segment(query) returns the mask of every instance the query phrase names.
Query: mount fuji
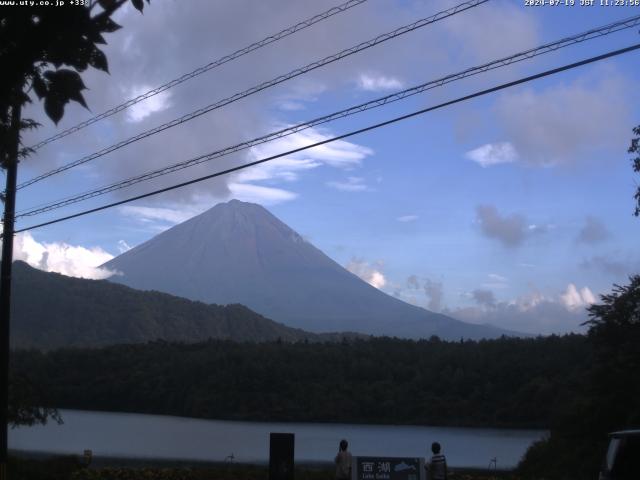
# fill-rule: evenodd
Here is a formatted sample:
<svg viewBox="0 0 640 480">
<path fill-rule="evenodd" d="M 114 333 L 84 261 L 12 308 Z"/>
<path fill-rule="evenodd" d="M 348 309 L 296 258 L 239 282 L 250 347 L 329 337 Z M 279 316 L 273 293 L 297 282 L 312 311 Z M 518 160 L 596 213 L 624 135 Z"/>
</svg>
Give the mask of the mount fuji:
<svg viewBox="0 0 640 480">
<path fill-rule="evenodd" d="M 232 199 L 173 227 L 104 264 L 107 269 L 118 271 L 108 280 L 143 290 L 154 290 L 207 303 L 224 304 L 242 304 L 271 319 L 289 326 L 317 333 L 345 331 L 410 338 L 427 338 L 434 335 L 451 340 L 489 338 L 517 334 L 488 325 L 469 324 L 401 301 L 375 288 L 348 271 L 311 244 L 261 206 Z"/>
</svg>

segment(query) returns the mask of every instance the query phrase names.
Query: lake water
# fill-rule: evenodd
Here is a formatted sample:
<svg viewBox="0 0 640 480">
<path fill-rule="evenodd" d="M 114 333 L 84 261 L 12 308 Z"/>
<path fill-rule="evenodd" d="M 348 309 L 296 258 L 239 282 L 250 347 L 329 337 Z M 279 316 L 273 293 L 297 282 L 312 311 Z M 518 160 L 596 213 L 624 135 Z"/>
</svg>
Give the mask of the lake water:
<svg viewBox="0 0 640 480">
<path fill-rule="evenodd" d="M 332 461 L 340 438 L 348 438 L 353 455 L 425 457 L 432 441 L 440 441 L 451 467 L 487 467 L 492 458 L 497 458 L 497 468 L 514 468 L 530 444 L 544 436 L 545 431 L 408 426 L 294 423 L 268 423 L 204 420 L 166 416 L 61 410 L 64 424 L 49 423 L 45 426 L 22 427 L 9 431 L 9 445 L 11 449 L 35 452 L 80 455 L 86 449 L 92 449 L 94 456 L 123 457 L 209 461 L 221 461 L 233 453 L 236 462 L 249 463 L 263 463 L 268 461 L 270 432 L 295 433 L 295 457 L 297 462 L 321 462 Z"/>
</svg>

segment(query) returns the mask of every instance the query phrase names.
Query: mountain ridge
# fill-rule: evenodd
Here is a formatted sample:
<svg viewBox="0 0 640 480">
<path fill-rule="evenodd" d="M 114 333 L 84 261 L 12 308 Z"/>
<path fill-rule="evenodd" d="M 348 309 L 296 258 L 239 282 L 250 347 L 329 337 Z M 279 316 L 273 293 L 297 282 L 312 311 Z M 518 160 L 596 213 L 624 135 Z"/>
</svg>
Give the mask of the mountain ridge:
<svg viewBox="0 0 640 480">
<path fill-rule="evenodd" d="M 347 330 L 365 334 L 395 336 L 409 338 L 423 338 L 436 335 L 449 340 L 489 338 L 518 334 L 491 326 L 470 324 L 408 304 L 375 288 L 348 271 L 307 241 L 263 207 L 255 204 L 232 200 L 216 205 L 207 211 L 169 229 L 106 263 L 102 267 L 121 272 L 108 280 L 142 290 L 156 290 L 199 301 L 218 304 L 238 303 L 286 325 L 317 333 Z"/>
<path fill-rule="evenodd" d="M 155 291 L 145 292 L 104 280 L 93 280 L 70 277 L 55 273 L 41 271 L 17 260 L 13 267 L 12 315 L 11 343 L 13 348 L 32 348 L 44 350 L 66 347 L 97 347 L 123 343 L 143 343 L 159 340 L 189 343 L 201 342 L 210 339 L 225 339 L 243 342 L 283 341 L 288 342 L 308 341 L 312 342 L 333 341 L 357 336 L 349 333 L 320 335 L 288 327 L 268 319 L 241 305 L 209 305 Z"/>
</svg>

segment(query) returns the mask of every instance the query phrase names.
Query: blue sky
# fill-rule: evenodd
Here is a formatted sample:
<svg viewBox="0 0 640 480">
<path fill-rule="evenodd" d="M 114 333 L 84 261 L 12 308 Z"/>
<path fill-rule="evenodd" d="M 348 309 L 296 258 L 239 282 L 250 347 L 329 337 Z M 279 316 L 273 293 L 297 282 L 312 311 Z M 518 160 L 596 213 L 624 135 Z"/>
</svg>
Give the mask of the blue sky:
<svg viewBox="0 0 640 480">
<path fill-rule="evenodd" d="M 632 215 L 636 184 L 627 150 L 633 126 L 640 123 L 637 88 L 639 73 L 637 52 L 483 97 L 285 159 L 226 178 L 30 232 L 18 238 L 17 256 L 45 269 L 100 279 L 109 274 L 94 268 L 127 248 L 142 243 L 163 230 L 232 197 L 260 203 L 336 261 L 392 296 L 466 320 L 536 333 L 576 331 L 585 317 L 584 307 L 640 269 L 640 255 L 637 250 L 640 221 Z M 493 1 L 312 72 L 18 192 L 18 210 L 87 190 L 269 132 L 532 47 L 640 13 L 639 7 L 525 7 L 521 1 Z M 247 0 L 230 3 L 194 1 L 185 10 L 174 1 L 153 2 L 142 17 L 130 8 L 118 13 L 123 29 L 109 36 L 107 50 L 111 74 L 86 72 L 86 99 L 94 114 L 330 7 L 338 2 L 299 2 L 279 0 L 268 5 Z M 288 71 L 451 6 L 454 2 L 371 0 L 351 10 L 193 80 L 45 148 L 21 164 L 20 180 L 24 180 Z M 223 161 L 204 164 L 112 195 L 19 222 L 19 228 L 215 171 L 223 166 L 237 164 L 351 130 L 527 75 L 638 42 L 638 27 L 448 85 L 377 110 L 345 119 Z M 27 145 L 88 118 L 92 114 L 73 104 L 57 128 L 33 105 L 30 114 L 44 125 L 24 140 Z"/>
</svg>

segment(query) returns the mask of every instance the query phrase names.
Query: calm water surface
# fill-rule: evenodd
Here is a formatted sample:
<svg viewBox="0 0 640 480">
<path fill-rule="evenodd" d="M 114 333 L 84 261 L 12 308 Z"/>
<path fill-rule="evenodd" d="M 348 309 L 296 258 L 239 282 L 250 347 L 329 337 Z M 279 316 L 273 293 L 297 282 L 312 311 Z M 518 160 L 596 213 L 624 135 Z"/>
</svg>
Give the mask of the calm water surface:
<svg viewBox="0 0 640 480">
<path fill-rule="evenodd" d="M 332 461 L 340 438 L 348 438 L 353 455 L 372 456 L 400 456 L 419 457 L 427 455 L 427 449 L 434 440 L 441 443 L 450 465 L 460 467 L 487 467 L 491 459 L 496 457 L 498 468 L 514 468 L 529 445 L 545 435 L 545 431 L 406 426 L 293 423 L 261 423 L 194 419 L 166 416 L 61 410 L 64 425 L 50 423 L 45 426 L 23 427 L 9 431 L 9 444 L 12 449 L 47 453 L 82 454 L 84 449 L 92 449 L 95 456 L 105 456 L 212 461 L 221 461 L 233 453 L 236 462 L 261 463 L 268 461 L 270 432 L 287 432 L 295 434 L 295 459 L 300 462 Z"/>
</svg>

